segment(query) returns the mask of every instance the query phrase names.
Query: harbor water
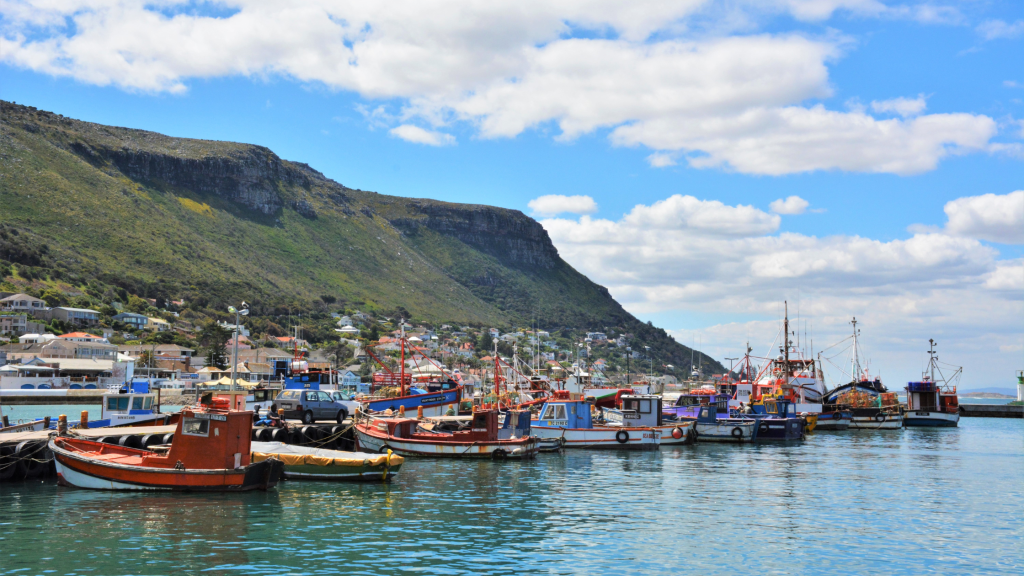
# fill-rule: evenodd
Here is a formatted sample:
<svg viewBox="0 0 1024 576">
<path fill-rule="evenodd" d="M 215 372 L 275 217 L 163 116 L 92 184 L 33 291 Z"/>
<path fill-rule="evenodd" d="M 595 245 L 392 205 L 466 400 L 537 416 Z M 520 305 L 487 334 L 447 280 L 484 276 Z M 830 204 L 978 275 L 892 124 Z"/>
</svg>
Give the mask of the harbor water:
<svg viewBox="0 0 1024 576">
<path fill-rule="evenodd" d="M 367 574 L 785 574 L 1016 574 L 1024 569 L 1024 420 L 965 418 L 959 428 L 813 433 L 805 442 L 782 445 L 697 445 L 643 453 L 582 451 L 543 455 L 531 463 L 408 459 L 394 483 L 347 484 L 288 481 L 274 491 L 239 494 L 143 494 L 96 492 L 57 487 L 52 480 L 0 484 L 0 571 L 4 574 Z"/>
</svg>

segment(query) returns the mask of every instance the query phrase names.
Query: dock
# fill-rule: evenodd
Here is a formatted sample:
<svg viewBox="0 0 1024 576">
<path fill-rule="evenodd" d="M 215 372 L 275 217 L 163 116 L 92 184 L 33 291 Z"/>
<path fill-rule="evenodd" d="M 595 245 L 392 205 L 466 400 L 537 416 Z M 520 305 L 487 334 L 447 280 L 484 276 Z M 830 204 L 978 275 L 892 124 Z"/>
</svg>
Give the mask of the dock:
<svg viewBox="0 0 1024 576">
<path fill-rule="evenodd" d="M 55 476 L 53 456 L 47 446 L 51 430 L 0 433 L 0 482 L 22 480 Z M 351 419 L 342 424 L 332 423 L 304 425 L 296 421 L 288 421 L 288 428 L 253 427 L 252 432 L 252 441 L 265 441 L 349 451 L 354 451 L 354 436 Z M 73 433 L 81 437 L 101 442 L 142 449 L 171 443 L 176 429 L 176 424 L 155 426 L 140 426 L 74 429 Z"/>
<path fill-rule="evenodd" d="M 1015 406 L 1007 405 L 973 404 L 960 404 L 960 413 L 962 417 L 979 417 L 1002 418 L 1024 418 L 1024 406 L 1019 405 Z"/>
</svg>

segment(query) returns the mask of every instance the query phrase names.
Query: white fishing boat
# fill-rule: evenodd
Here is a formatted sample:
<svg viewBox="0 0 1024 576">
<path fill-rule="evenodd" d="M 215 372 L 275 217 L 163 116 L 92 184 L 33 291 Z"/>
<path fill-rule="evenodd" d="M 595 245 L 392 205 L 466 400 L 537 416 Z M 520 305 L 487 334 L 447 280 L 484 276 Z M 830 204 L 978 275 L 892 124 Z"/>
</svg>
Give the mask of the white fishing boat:
<svg viewBox="0 0 1024 576">
<path fill-rule="evenodd" d="M 663 398 L 655 395 L 622 395 L 622 409 L 601 409 L 605 425 L 611 427 L 646 427 L 657 431 L 660 437 L 660 446 L 665 446 L 691 444 L 694 440 L 694 421 L 676 420 L 665 420 L 663 412 Z"/>
<path fill-rule="evenodd" d="M 944 376 L 935 348 L 936 342 L 930 338 L 929 364 L 923 374 L 922 380 L 918 382 L 909 382 L 906 388 L 907 394 L 907 407 L 903 421 L 905 427 L 957 427 L 960 418 L 957 391 L 957 385 L 962 374 L 962 367 L 946 366 L 955 369 L 952 375 L 948 377 Z"/>
<path fill-rule="evenodd" d="M 591 403 L 583 399 L 573 399 L 567 391 L 556 391 L 553 397 L 547 400 L 541 410 L 539 418 L 533 422 L 531 427 L 533 436 L 541 439 L 561 441 L 564 447 L 570 449 L 588 448 L 593 449 L 610 449 L 655 450 L 660 446 L 662 433 L 655 428 L 643 426 L 638 427 L 622 425 L 618 426 L 595 426 L 591 414 Z"/>
</svg>

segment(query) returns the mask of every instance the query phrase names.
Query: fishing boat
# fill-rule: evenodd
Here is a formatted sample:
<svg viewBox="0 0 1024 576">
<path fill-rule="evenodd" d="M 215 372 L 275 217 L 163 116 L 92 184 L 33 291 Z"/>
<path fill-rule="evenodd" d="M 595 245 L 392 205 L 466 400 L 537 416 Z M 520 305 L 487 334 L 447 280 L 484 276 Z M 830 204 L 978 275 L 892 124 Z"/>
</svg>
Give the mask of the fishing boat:
<svg viewBox="0 0 1024 576">
<path fill-rule="evenodd" d="M 253 441 L 251 445 L 251 462 L 256 463 L 274 458 L 281 461 L 284 466 L 284 478 L 289 479 L 334 480 L 389 480 L 397 474 L 405 460 L 402 456 L 390 453 L 381 454 L 377 453 L 351 452 L 304 446 L 291 445 L 280 442 L 261 442 Z"/>
<path fill-rule="evenodd" d="M 765 394 L 760 398 L 755 400 L 748 406 L 749 412 L 743 416 L 757 419 L 757 441 L 787 441 L 803 439 L 806 423 L 796 412 L 796 404 L 789 401 L 781 394 Z"/>
<path fill-rule="evenodd" d="M 417 382 L 414 386 L 412 374 L 406 372 L 405 351 L 407 341 L 403 326 L 399 341 L 401 353 L 399 373 L 394 372 L 367 347 L 365 352 L 381 366 L 386 374 L 374 374 L 374 396 L 360 399 L 365 412 L 373 413 L 396 412 L 400 410 L 417 411 L 421 408 L 425 416 L 442 416 L 450 405 L 458 406 L 462 400 L 463 387 L 458 383 L 441 367 L 428 358 L 424 358 L 439 371 L 440 379 Z"/>
<path fill-rule="evenodd" d="M 954 373 L 947 378 L 943 373 L 935 348 L 936 342 L 930 338 L 929 364 L 923 374 L 922 380 L 918 382 L 909 382 L 906 388 L 907 396 L 907 407 L 903 420 L 904 427 L 957 427 L 960 418 L 957 391 L 957 384 L 962 374 L 962 367 L 955 367 Z"/>
<path fill-rule="evenodd" d="M 541 408 L 539 416 L 532 424 L 532 432 L 534 436 L 547 440 L 560 440 L 566 448 L 586 448 L 654 450 L 660 447 L 662 432 L 652 427 L 644 426 L 595 426 L 592 415 L 592 403 L 584 399 L 577 397 L 564 390 L 556 390 Z"/>
<path fill-rule="evenodd" d="M 760 422 L 755 419 L 729 418 L 720 418 L 715 405 L 705 405 L 698 408 L 694 426 L 697 442 L 715 442 L 748 443 L 756 441 Z"/>
<path fill-rule="evenodd" d="M 604 424 L 611 427 L 620 427 L 624 426 L 650 428 L 657 431 L 660 436 L 660 446 L 691 444 L 694 440 L 693 422 L 685 420 L 669 420 L 665 418 L 662 397 L 654 395 L 634 395 L 630 394 L 621 396 L 622 409 L 601 409 L 599 413 L 603 416 Z"/>
<path fill-rule="evenodd" d="M 852 430 L 898 430 L 903 428 L 903 417 L 897 395 L 889 392 L 878 376 L 872 377 L 860 362 L 860 352 L 858 322 L 854 316 L 851 322 L 853 334 L 836 345 L 852 338 L 850 365 L 851 380 L 826 392 L 823 398 L 823 413 L 849 413 L 851 417 L 848 428 Z M 819 425 L 827 420 L 819 419 Z"/>
<path fill-rule="evenodd" d="M 422 421 L 418 418 L 361 416 L 354 427 L 358 447 L 363 450 L 377 452 L 393 451 L 401 455 L 468 458 L 519 459 L 531 458 L 537 454 L 539 448 L 537 440 L 530 435 L 530 411 L 512 411 L 506 415 L 507 426 L 499 426 L 498 409 L 483 409 L 473 413 L 469 429 L 450 432 L 435 430 L 430 426 L 421 426 Z"/>
<path fill-rule="evenodd" d="M 213 398 L 211 404 L 183 409 L 169 449 L 162 451 L 136 449 L 62 435 L 52 437 L 48 445 L 54 456 L 60 485 L 82 488 L 112 490 L 239 491 L 273 488 L 283 475 L 282 461 L 272 458 L 256 463 L 251 462 L 250 442 L 252 427 L 252 412 L 231 410 L 225 400 Z"/>
</svg>

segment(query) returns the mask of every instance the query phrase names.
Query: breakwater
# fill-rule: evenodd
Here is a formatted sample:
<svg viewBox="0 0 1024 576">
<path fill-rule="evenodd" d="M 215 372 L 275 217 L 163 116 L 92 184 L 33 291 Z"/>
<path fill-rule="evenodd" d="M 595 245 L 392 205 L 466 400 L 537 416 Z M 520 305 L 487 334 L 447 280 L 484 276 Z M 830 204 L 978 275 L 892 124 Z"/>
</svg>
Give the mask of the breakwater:
<svg viewBox="0 0 1024 576">
<path fill-rule="evenodd" d="M 1024 406 L 1019 405 L 1015 406 L 1011 405 L 979 404 L 960 404 L 960 414 L 964 417 L 1012 418 L 1024 418 Z"/>
</svg>

